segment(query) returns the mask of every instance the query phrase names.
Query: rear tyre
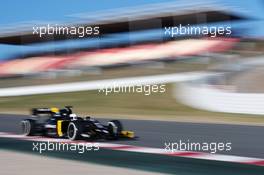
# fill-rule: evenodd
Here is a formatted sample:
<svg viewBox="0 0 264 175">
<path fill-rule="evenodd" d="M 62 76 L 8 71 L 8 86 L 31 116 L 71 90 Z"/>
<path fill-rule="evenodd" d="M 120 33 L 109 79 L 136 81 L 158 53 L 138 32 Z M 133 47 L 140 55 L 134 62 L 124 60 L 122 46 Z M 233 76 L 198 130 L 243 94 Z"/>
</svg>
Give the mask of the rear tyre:
<svg viewBox="0 0 264 175">
<path fill-rule="evenodd" d="M 71 140 L 77 140 L 81 138 L 82 130 L 83 129 L 81 123 L 79 122 L 70 122 L 68 126 L 67 133 L 68 138 Z"/>
<path fill-rule="evenodd" d="M 121 132 L 123 129 L 122 123 L 118 120 L 110 120 L 112 121 L 108 122 L 108 130 L 111 138 L 114 139 L 118 139 L 121 133 Z"/>
<path fill-rule="evenodd" d="M 31 136 L 35 134 L 35 122 L 34 120 L 26 119 L 27 120 L 23 120 L 21 123 L 22 127 L 22 131 L 23 135 L 27 136 Z"/>
</svg>

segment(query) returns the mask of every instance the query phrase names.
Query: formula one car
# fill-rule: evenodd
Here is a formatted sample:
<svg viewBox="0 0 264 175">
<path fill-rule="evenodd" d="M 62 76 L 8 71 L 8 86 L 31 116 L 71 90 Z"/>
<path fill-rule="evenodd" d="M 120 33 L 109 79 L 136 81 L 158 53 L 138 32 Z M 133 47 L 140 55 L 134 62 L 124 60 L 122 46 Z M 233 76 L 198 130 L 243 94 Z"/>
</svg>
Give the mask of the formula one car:
<svg viewBox="0 0 264 175">
<path fill-rule="evenodd" d="M 66 107 L 61 109 L 55 108 L 36 108 L 32 109 L 32 117 L 24 120 L 21 122 L 23 134 L 27 136 L 40 135 L 51 137 L 55 137 L 68 138 L 71 140 L 75 140 L 84 138 L 95 139 L 100 138 L 107 139 L 130 138 L 134 138 L 134 132 L 130 131 L 124 131 L 123 127 L 121 122 L 117 120 L 113 120 L 109 121 L 106 125 L 101 124 L 100 122 L 88 116 L 84 118 L 79 117 L 72 112 L 72 106 L 64 106 Z"/>
</svg>

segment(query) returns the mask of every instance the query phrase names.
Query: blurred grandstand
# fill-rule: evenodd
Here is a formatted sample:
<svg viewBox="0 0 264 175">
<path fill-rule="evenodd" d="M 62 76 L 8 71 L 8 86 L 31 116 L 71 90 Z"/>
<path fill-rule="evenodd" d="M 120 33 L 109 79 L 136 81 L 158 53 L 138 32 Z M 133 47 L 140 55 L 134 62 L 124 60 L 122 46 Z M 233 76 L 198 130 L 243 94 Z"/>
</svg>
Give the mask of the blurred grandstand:
<svg viewBox="0 0 264 175">
<path fill-rule="evenodd" d="M 5 78 L 10 77 L 18 77 L 41 75 L 46 72 L 63 75 L 72 74 L 77 71 L 78 75 L 92 68 L 112 68 L 122 66 L 171 61 L 188 60 L 194 56 L 206 57 L 210 54 L 230 50 L 240 40 L 236 39 L 241 31 L 234 24 L 238 21 L 248 20 L 243 15 L 239 15 L 230 9 L 222 7 L 215 3 L 201 2 L 188 4 L 184 3 L 180 5 L 173 3 L 143 6 L 139 8 L 130 8 L 119 10 L 119 13 L 113 13 L 113 10 L 107 11 L 99 15 L 93 16 L 86 14 L 78 14 L 73 16 L 81 18 L 79 20 L 67 23 L 61 22 L 64 26 L 100 26 L 100 38 L 89 38 L 81 39 L 77 37 L 60 35 L 45 36 L 41 38 L 32 34 L 32 24 L 22 25 L 21 27 L 13 26 L 9 27 L 9 30 L 1 30 L 0 37 L 0 43 L 16 45 L 22 45 L 16 47 L 22 47 L 23 52 L 15 52 L 0 61 L 0 76 Z M 232 35 L 227 38 L 220 37 L 214 38 L 207 36 L 178 36 L 175 38 L 169 37 L 164 35 L 164 27 L 175 26 L 180 24 L 184 25 L 191 24 L 198 26 L 207 25 L 232 25 Z M 194 6 L 200 7 L 194 10 Z"/>
<path fill-rule="evenodd" d="M 188 59 L 186 56 L 201 55 L 205 53 L 208 53 L 224 51 L 232 47 L 236 43 L 236 39 L 187 39 L 185 40 L 181 40 L 155 44 L 148 44 L 136 45 L 120 48 L 99 49 L 94 51 L 84 51 L 76 53 L 64 55 L 56 56 L 53 55 L 29 57 L 22 59 L 14 59 L 5 61 L 0 64 L 0 75 L 5 77 L 9 76 L 28 75 L 36 74 L 51 71 L 62 70 L 66 71 L 77 70 L 84 70 L 90 67 L 113 67 L 119 65 L 139 64 L 148 61 L 159 61 Z"/>
</svg>

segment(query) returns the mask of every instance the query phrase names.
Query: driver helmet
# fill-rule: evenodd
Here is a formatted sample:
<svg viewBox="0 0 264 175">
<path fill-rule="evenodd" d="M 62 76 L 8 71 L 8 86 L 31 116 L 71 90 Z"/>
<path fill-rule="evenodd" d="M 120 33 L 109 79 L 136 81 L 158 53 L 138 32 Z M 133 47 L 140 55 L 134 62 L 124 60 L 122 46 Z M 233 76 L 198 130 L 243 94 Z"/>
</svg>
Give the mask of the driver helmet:
<svg viewBox="0 0 264 175">
<path fill-rule="evenodd" d="M 74 113 L 73 113 L 69 115 L 71 118 L 76 119 L 77 117 L 78 116 Z"/>
</svg>

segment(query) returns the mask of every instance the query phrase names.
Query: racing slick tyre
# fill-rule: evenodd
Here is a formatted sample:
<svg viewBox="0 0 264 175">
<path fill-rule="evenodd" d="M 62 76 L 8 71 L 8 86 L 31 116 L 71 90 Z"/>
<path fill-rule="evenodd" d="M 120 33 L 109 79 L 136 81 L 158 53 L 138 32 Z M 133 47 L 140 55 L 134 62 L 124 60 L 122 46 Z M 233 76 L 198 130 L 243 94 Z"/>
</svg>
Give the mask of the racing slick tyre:
<svg viewBox="0 0 264 175">
<path fill-rule="evenodd" d="M 77 121 L 73 122 L 70 122 L 68 126 L 67 133 L 68 138 L 71 140 L 77 140 L 81 138 L 81 134 L 82 134 L 83 127 L 81 123 Z"/>
<path fill-rule="evenodd" d="M 108 130 L 111 138 L 114 139 L 118 139 L 119 135 L 120 137 L 121 132 L 123 129 L 122 123 L 118 120 L 110 120 L 112 121 L 108 122 Z"/>
<path fill-rule="evenodd" d="M 23 135 L 30 136 L 35 134 L 35 121 L 30 119 L 26 119 L 25 121 L 24 119 L 21 123 L 22 127 L 22 131 Z"/>
</svg>

